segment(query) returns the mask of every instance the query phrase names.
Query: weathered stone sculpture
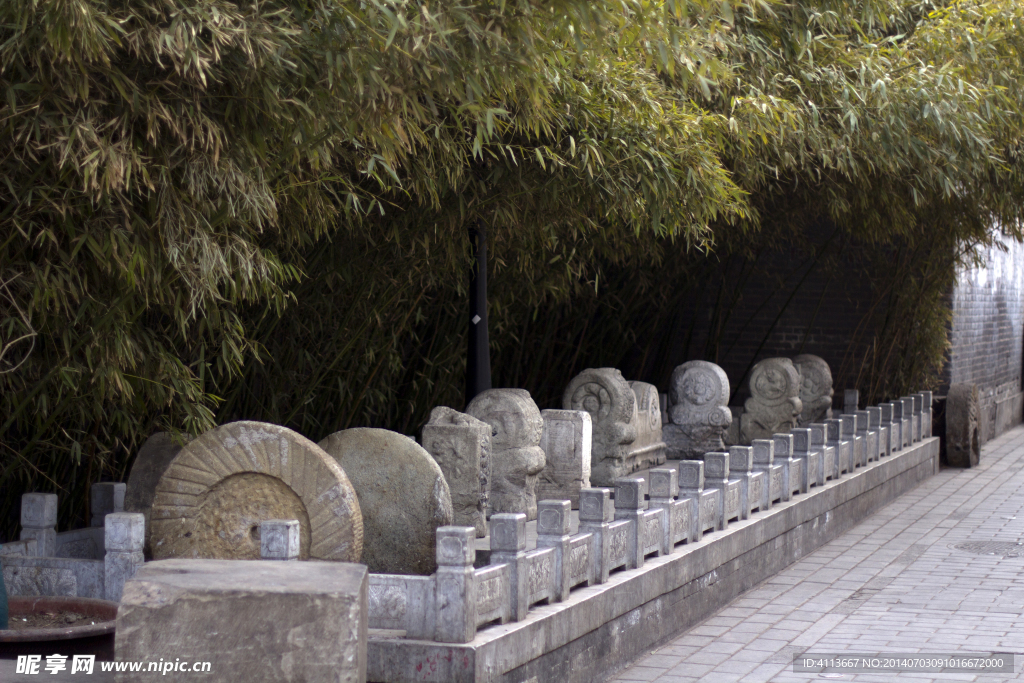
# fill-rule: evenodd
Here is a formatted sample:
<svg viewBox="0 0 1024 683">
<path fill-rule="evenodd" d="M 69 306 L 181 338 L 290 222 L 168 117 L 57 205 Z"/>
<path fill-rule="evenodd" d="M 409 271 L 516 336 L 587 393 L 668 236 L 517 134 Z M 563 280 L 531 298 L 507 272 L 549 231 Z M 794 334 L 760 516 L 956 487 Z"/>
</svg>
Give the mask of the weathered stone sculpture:
<svg viewBox="0 0 1024 683">
<path fill-rule="evenodd" d="M 833 380 L 830 369 L 826 361 L 818 356 L 810 354 L 802 354 L 791 360 L 800 376 L 799 396 L 802 406 L 798 422 L 798 427 L 804 427 L 812 423 L 820 423 L 832 418 Z"/>
<path fill-rule="evenodd" d="M 544 423 L 541 446 L 545 453 L 546 464 L 538 479 L 537 490 L 538 499 L 569 500 L 573 509 L 578 509 L 580 489 L 590 488 L 591 457 L 593 438 L 593 420 L 588 412 L 574 410 L 545 410 L 540 412 Z"/>
<path fill-rule="evenodd" d="M 151 547 L 154 559 L 182 558 L 197 559 L 260 559 L 259 524 L 267 519 L 297 519 L 300 523 L 300 558 L 359 562 L 363 546 L 363 521 L 355 491 L 341 466 L 315 443 L 285 427 L 257 422 L 243 421 L 222 425 L 199 436 L 179 451 L 158 481 L 153 499 Z"/>
<path fill-rule="evenodd" d="M 769 358 L 758 362 L 751 371 L 749 383 L 750 396 L 745 403 L 741 421 L 740 437 L 742 442 L 748 446 L 754 439 L 769 439 L 776 433 L 786 432 L 795 427 L 802 409 L 802 404 L 798 395 L 800 387 L 800 376 L 792 362 L 785 358 Z"/>
<path fill-rule="evenodd" d="M 955 467 L 973 467 L 978 464 L 980 456 L 979 429 L 979 398 L 976 384 L 959 383 L 951 385 L 946 402 L 946 454 L 948 463 Z"/>
<path fill-rule="evenodd" d="M 716 364 L 699 360 L 685 363 L 675 368 L 671 380 L 668 415 L 670 423 L 663 426 L 662 432 L 670 459 L 701 459 L 706 452 L 720 452 L 724 450 L 723 435 L 732 421 L 732 412 L 727 408 L 730 394 L 728 378 L 724 370 Z"/>
<path fill-rule="evenodd" d="M 432 410 L 429 422 L 422 428 L 421 445 L 438 463 L 446 481 L 451 495 L 455 526 L 473 526 L 478 537 L 485 537 L 487 532 L 486 517 L 489 491 L 488 472 L 488 459 L 491 446 L 491 426 L 471 416 L 440 405 Z"/>
<path fill-rule="evenodd" d="M 332 433 L 318 444 L 345 470 L 358 497 L 364 525 L 363 563 L 374 573 L 428 575 L 436 571 L 436 528 L 451 525 L 453 514 L 450 492 L 441 470 L 436 461 L 411 438 L 385 429 L 355 428 Z"/>
<path fill-rule="evenodd" d="M 629 385 L 635 396 L 637 407 L 637 420 L 636 425 L 637 437 L 632 446 L 627 457 L 632 464 L 633 470 L 650 468 L 664 463 L 666 459 L 666 445 L 663 439 L 663 424 L 658 389 L 653 385 L 638 381 L 630 381 Z"/>
<path fill-rule="evenodd" d="M 529 521 L 537 518 L 536 487 L 539 473 L 543 470 L 546 462 L 544 452 L 540 447 L 543 425 L 542 415 L 527 390 L 520 389 L 490 389 L 478 394 L 465 409 L 467 413 L 491 426 L 490 481 L 490 506 L 492 513 L 525 513 Z"/>
<path fill-rule="evenodd" d="M 569 410 L 582 410 L 590 413 L 593 421 L 593 440 L 591 478 L 591 486 L 613 486 L 616 479 L 627 475 L 636 469 L 630 461 L 629 454 L 637 437 L 637 422 L 638 418 L 636 398 L 629 384 L 618 369 L 611 368 L 585 369 L 570 382 L 563 396 L 563 408 Z"/>
</svg>

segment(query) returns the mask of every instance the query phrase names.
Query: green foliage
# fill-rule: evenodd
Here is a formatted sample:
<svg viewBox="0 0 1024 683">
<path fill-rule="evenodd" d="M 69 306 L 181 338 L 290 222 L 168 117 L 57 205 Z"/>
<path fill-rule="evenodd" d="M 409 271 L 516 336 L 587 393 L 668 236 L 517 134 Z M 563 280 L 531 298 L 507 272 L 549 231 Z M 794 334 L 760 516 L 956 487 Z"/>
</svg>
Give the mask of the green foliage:
<svg viewBox="0 0 1024 683">
<path fill-rule="evenodd" d="M 806 225 L 825 217 L 882 253 L 921 253 L 940 243 L 956 255 L 986 239 L 994 220 L 1020 237 L 1021 7 L 1008 0 L 941 5 L 898 0 L 732 1 L 508 2 L 463 5 L 406 0 L 278 0 L 238 4 L 222 0 L 8 0 L 0 7 L 0 437 L 0 483 L 8 492 L 32 488 L 63 493 L 62 523 L 85 517 L 86 486 L 101 473 L 123 478 L 131 453 L 157 428 L 197 433 L 219 421 L 244 417 L 288 424 L 314 439 L 346 425 L 371 424 L 415 433 L 433 404 L 461 404 L 464 279 L 470 263 L 466 227 L 482 220 L 491 234 L 495 379 L 552 396 L 576 368 L 621 360 L 640 334 L 666 326 L 709 252 L 750 253 L 760 241 L 793 240 Z M 909 337 L 894 330 L 884 343 L 896 349 L 925 347 L 929 367 L 942 343 L 934 320 Z M 882 392 L 919 380 L 927 370 L 907 365 Z M 921 279 L 918 300 L 933 296 L 939 276 Z M 13 495 L 0 511 L 10 522 Z"/>
</svg>

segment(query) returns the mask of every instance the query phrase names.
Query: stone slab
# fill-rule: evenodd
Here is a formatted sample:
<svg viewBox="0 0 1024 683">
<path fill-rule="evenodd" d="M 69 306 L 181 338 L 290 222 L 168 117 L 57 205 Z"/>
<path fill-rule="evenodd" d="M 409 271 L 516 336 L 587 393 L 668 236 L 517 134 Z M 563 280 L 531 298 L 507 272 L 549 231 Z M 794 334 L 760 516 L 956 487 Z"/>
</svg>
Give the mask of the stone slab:
<svg viewBox="0 0 1024 683">
<path fill-rule="evenodd" d="M 642 568 L 612 574 L 607 583 L 573 591 L 565 602 L 532 610 L 524 621 L 481 630 L 471 643 L 457 646 L 405 639 L 394 633 L 370 634 L 368 681 L 383 683 L 403 683 L 407 681 L 533 683 L 592 683 L 711 614 L 737 596 L 823 544 L 938 471 L 938 438 L 929 438 L 843 478 L 812 490 L 695 543 L 677 547 L 672 554 L 647 560 Z"/>
<path fill-rule="evenodd" d="M 338 562 L 285 562 L 175 559 L 148 563 L 126 584 L 116 623 L 115 654 L 117 660 L 182 660 L 211 662 L 212 678 L 222 683 L 361 683 L 366 680 L 366 658 L 368 574 L 365 566 Z"/>
</svg>

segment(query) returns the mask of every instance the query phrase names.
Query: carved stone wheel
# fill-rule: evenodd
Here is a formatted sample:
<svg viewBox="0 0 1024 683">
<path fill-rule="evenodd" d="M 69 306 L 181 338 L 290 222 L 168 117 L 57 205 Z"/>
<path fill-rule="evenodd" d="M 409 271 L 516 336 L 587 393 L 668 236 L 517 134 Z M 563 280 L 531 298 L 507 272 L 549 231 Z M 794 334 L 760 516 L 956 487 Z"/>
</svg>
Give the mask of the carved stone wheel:
<svg viewBox="0 0 1024 683">
<path fill-rule="evenodd" d="M 297 519 L 300 523 L 300 559 L 312 559 L 357 562 L 361 559 L 363 540 L 363 520 L 355 492 L 342 467 L 316 444 L 286 427 L 264 423 L 244 421 L 223 425 L 201 435 L 183 448 L 169 465 L 157 485 L 151 514 L 152 524 L 151 546 L 153 558 L 260 559 L 259 523 L 269 519 Z"/>
</svg>

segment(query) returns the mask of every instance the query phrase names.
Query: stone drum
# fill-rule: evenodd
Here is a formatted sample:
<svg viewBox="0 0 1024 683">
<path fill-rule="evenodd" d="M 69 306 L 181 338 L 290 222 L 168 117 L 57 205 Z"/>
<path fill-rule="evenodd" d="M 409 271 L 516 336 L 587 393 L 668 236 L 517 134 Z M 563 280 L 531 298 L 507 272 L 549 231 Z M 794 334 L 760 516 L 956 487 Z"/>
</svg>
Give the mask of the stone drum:
<svg viewBox="0 0 1024 683">
<path fill-rule="evenodd" d="M 753 439 L 771 439 L 775 433 L 783 433 L 795 428 L 803 406 L 799 397 L 800 376 L 792 362 L 785 358 L 769 358 L 758 362 L 752 369 L 749 384 L 750 397 L 745 403 L 741 421 L 740 436 L 743 443 L 749 445 Z"/>
<path fill-rule="evenodd" d="M 159 432 L 150 436 L 140 449 L 133 463 L 127 483 L 124 501 L 124 511 L 142 513 L 145 519 L 145 540 L 144 551 L 147 557 L 152 557 L 149 541 L 151 534 L 151 525 L 150 514 L 156 487 L 161 477 L 174 458 L 181 451 L 181 446 L 177 444 L 169 433 Z"/>
<path fill-rule="evenodd" d="M 567 410 L 583 410 L 591 415 L 593 422 L 592 462 L 590 479 L 592 486 L 613 486 L 616 479 L 637 470 L 629 456 L 638 434 L 637 426 L 638 416 L 636 397 L 632 389 L 619 370 L 612 368 L 585 369 L 571 381 L 563 396 L 563 408 Z"/>
<path fill-rule="evenodd" d="M 724 449 L 723 436 L 733 418 L 728 406 L 730 394 L 728 378 L 724 370 L 716 364 L 705 361 L 691 361 L 674 368 L 669 396 L 669 424 L 665 424 L 662 431 L 670 459 L 701 459 L 706 452 L 719 452 Z"/>
<path fill-rule="evenodd" d="M 543 429 L 543 418 L 527 390 L 503 388 L 486 390 L 477 395 L 466 408 L 467 413 L 491 426 L 490 482 L 490 506 L 492 513 L 524 513 L 530 521 L 537 518 L 536 488 L 539 474 L 544 468 L 546 463 L 544 452 L 540 446 Z"/>
<path fill-rule="evenodd" d="M 385 429 L 355 428 L 333 433 L 320 442 L 320 446 L 344 468 L 358 497 L 364 525 L 364 544 L 362 562 L 375 574 L 414 574 L 429 575 L 436 570 L 436 531 L 438 527 L 450 525 L 453 517 L 452 503 L 448 485 L 438 464 L 422 447 L 409 437 Z"/>
<path fill-rule="evenodd" d="M 356 494 L 342 467 L 315 443 L 283 426 L 241 420 L 208 431 L 192 441 L 176 455 L 157 483 L 151 513 L 152 525 L 151 546 L 154 559 L 184 558 L 195 559 L 260 559 L 259 524 L 270 519 L 297 519 L 300 524 L 300 558 L 359 562 L 363 546 L 363 520 Z"/>
<path fill-rule="evenodd" d="M 448 485 L 452 501 L 455 526 L 474 526 L 478 537 L 486 536 L 486 514 L 489 490 L 488 473 L 488 460 L 491 443 L 491 426 L 473 417 L 440 405 L 432 410 L 429 422 L 424 426 L 421 437 L 421 445 L 438 463 Z"/>
<path fill-rule="evenodd" d="M 813 423 L 821 423 L 832 418 L 833 380 L 830 369 L 826 361 L 818 356 L 809 354 L 804 354 L 791 359 L 800 376 L 800 384 L 799 395 L 802 405 L 802 409 L 798 420 L 798 427 L 804 427 Z"/>
</svg>

